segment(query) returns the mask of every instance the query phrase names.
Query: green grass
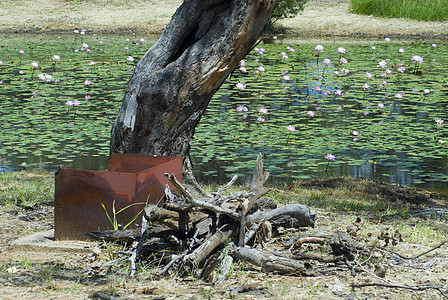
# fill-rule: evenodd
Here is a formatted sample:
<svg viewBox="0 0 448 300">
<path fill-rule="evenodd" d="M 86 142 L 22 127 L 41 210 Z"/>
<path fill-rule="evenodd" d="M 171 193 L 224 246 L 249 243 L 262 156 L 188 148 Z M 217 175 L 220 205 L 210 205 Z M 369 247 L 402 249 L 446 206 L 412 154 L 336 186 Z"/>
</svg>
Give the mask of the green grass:
<svg viewBox="0 0 448 300">
<path fill-rule="evenodd" d="M 444 21 L 448 19 L 448 0 L 397 0 L 393 1 L 387 0 L 350 0 L 350 12 L 357 14 L 368 15 L 372 15 L 376 17 L 403 18 L 425 21 Z"/>
<path fill-rule="evenodd" d="M 0 173 L 0 205 L 13 205 L 32 206 L 40 204 L 49 204 L 54 202 L 54 174 L 43 170 L 35 169 L 37 170 L 27 170 L 12 172 L 6 172 Z"/>
</svg>

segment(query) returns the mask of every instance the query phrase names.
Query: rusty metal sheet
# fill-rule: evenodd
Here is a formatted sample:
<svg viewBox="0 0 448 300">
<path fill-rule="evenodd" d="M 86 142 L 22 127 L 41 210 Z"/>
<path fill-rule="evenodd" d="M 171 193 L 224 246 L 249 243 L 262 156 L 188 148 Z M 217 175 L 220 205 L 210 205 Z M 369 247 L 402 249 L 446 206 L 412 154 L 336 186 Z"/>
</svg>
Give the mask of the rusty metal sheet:
<svg viewBox="0 0 448 300">
<path fill-rule="evenodd" d="M 158 157 L 142 155 L 122 154 L 114 154 L 109 160 L 109 171 L 97 171 L 61 168 L 55 174 L 55 240 L 84 240 L 88 239 L 85 233 L 91 231 L 113 229 L 112 225 L 108 219 L 102 205 L 104 204 L 111 218 L 113 218 L 112 208 L 115 199 L 115 211 L 119 210 L 130 204 L 142 202 L 158 203 L 163 196 L 165 184 L 170 182 L 163 176 L 165 172 L 172 173 L 181 180 L 182 174 L 182 157 Z M 118 223 L 127 224 L 145 205 L 139 204 L 127 209 L 117 215 Z M 141 217 L 134 222 L 141 223 Z"/>
</svg>

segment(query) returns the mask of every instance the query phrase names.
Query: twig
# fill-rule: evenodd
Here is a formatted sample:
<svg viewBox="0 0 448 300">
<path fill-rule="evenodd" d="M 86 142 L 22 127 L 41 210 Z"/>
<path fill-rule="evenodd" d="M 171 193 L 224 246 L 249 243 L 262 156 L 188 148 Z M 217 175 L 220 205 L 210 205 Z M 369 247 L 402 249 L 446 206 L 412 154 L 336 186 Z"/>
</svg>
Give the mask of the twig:
<svg viewBox="0 0 448 300">
<path fill-rule="evenodd" d="M 421 291 L 429 289 L 433 289 L 438 291 L 439 292 L 446 298 L 448 298 L 448 294 L 447 294 L 441 290 L 441 288 L 433 286 L 423 286 L 417 287 L 405 286 L 388 284 L 378 283 L 367 283 L 361 284 L 353 283 L 352 286 L 353 288 L 357 288 L 373 286 L 377 286 L 381 287 L 392 288 L 405 289 L 415 291 Z"/>
<path fill-rule="evenodd" d="M 407 260 L 411 260 L 416 259 L 429 253 L 435 250 L 448 243 L 448 240 L 445 240 L 438 245 L 434 247 L 429 250 L 415 256 L 409 257 L 404 256 L 394 251 L 382 248 L 378 248 L 378 249 L 389 252 L 403 259 Z"/>
<path fill-rule="evenodd" d="M 158 276 L 165 274 L 174 263 L 181 259 L 183 259 L 188 252 L 187 249 L 180 254 L 175 256 L 163 269 L 158 271 L 157 274 Z"/>
<path fill-rule="evenodd" d="M 136 260 L 140 251 L 141 247 L 143 244 L 146 238 L 148 227 L 148 223 L 146 219 L 147 218 L 142 218 L 142 233 L 140 237 L 139 241 L 132 254 L 130 258 L 131 264 L 131 272 L 130 276 L 132 277 L 135 275 L 136 269 Z"/>
<path fill-rule="evenodd" d="M 240 221 L 240 214 L 232 210 L 214 205 L 208 202 L 203 201 L 196 199 L 193 198 L 193 197 L 182 185 L 175 177 L 173 174 L 171 174 L 165 173 L 165 177 L 167 177 L 172 183 L 186 198 L 186 199 L 191 205 L 202 208 L 212 211 L 216 213 L 223 214 L 228 216 L 235 220 Z"/>
<path fill-rule="evenodd" d="M 214 196 L 213 201 L 216 201 L 220 197 L 222 192 L 229 188 L 230 186 L 234 184 L 238 177 L 236 174 L 235 176 L 233 176 L 231 180 L 224 186 L 218 189 L 218 190 Z"/>
<path fill-rule="evenodd" d="M 385 279 L 380 277 L 374 273 L 367 269 L 363 266 L 359 262 L 355 260 L 355 264 L 359 267 L 365 272 L 371 275 L 376 278 L 385 282 L 390 283 L 389 281 Z"/>
</svg>

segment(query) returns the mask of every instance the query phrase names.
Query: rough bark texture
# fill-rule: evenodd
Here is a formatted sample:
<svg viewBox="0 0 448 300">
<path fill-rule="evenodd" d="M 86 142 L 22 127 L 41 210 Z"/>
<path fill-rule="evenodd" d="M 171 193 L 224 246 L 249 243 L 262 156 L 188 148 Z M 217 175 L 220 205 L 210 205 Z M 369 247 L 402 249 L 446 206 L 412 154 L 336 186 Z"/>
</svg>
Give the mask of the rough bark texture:
<svg viewBox="0 0 448 300">
<path fill-rule="evenodd" d="M 184 160 L 184 173 L 191 170 L 191 163 L 189 159 L 189 142 L 211 98 L 225 79 L 255 43 L 278 0 L 206 0 L 185 0 L 175 13 L 159 39 L 138 63 L 130 80 L 119 112 L 113 127 L 111 137 L 111 152 L 159 155 L 183 156 Z"/>
</svg>

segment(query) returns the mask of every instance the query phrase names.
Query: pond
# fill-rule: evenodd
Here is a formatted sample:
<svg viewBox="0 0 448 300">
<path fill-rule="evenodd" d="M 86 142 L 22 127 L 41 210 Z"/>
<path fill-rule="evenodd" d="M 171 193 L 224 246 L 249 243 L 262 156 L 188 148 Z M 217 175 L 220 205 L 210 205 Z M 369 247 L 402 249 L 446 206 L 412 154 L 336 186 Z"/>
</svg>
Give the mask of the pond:
<svg viewBox="0 0 448 300">
<path fill-rule="evenodd" d="M 201 181 L 223 182 L 236 173 L 243 183 L 248 181 L 258 153 L 263 153 L 266 167 L 276 181 L 342 176 L 364 177 L 407 186 L 416 186 L 448 193 L 448 169 L 447 153 L 448 131 L 444 123 L 448 110 L 448 46 L 445 42 L 365 41 L 323 41 L 319 42 L 278 40 L 271 37 L 258 44 L 226 81 L 212 100 L 197 129 L 191 144 L 191 152 L 196 174 Z M 93 169 L 106 169 L 110 130 L 121 103 L 126 84 L 138 59 L 146 52 L 153 40 L 134 36 L 102 36 L 75 34 L 67 36 L 2 36 L 0 44 L 0 127 L 0 169 L 7 170 L 38 165 L 53 171 L 58 166 Z"/>
</svg>

